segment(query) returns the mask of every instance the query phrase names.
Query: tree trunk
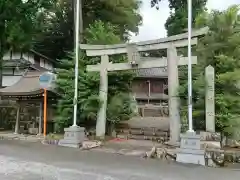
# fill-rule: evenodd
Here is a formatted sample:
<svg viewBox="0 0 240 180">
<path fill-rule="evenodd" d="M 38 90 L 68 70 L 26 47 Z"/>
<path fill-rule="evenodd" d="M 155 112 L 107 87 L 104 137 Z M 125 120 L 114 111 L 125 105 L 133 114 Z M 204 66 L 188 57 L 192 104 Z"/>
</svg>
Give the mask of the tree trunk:
<svg viewBox="0 0 240 180">
<path fill-rule="evenodd" d="M 116 133 L 115 124 L 110 122 L 109 122 L 107 127 L 108 129 L 108 135 L 111 137 L 116 137 Z"/>
</svg>

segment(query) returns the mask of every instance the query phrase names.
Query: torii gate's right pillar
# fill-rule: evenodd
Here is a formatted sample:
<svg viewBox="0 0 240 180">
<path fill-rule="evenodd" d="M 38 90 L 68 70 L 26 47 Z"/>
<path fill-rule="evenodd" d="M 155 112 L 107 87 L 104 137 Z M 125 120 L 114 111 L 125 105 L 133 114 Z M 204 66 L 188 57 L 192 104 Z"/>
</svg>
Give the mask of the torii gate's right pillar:
<svg viewBox="0 0 240 180">
<path fill-rule="evenodd" d="M 168 93 L 169 99 L 168 103 L 169 107 L 169 111 L 170 131 L 170 144 L 175 144 L 180 141 L 180 132 L 181 126 L 180 119 L 179 106 L 180 100 L 178 94 L 179 86 L 178 67 L 178 61 L 179 57 L 177 55 L 177 51 L 176 47 L 172 46 L 170 46 L 167 50 L 167 57 L 168 61 L 167 65 L 168 73 Z"/>
</svg>

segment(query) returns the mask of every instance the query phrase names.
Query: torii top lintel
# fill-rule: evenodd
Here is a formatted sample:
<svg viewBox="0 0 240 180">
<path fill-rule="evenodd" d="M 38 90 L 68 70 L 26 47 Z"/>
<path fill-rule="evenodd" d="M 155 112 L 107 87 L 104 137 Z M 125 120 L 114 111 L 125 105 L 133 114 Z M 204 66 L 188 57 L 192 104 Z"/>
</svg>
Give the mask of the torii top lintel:
<svg viewBox="0 0 240 180">
<path fill-rule="evenodd" d="M 137 42 L 136 44 L 138 49 L 138 51 L 144 51 L 166 49 L 170 46 L 168 45 L 173 45 L 176 47 L 183 47 L 187 46 L 188 42 L 187 37 L 188 39 L 188 33 L 182 33 L 184 34 L 180 34 L 168 37 L 155 40 Z M 107 55 L 120 54 L 127 53 L 127 44 L 123 44 L 105 45 L 98 45 L 80 44 L 80 49 L 86 50 L 87 56 L 98 56 Z M 197 42 L 197 38 L 204 35 L 208 32 L 209 28 L 205 27 L 200 29 L 192 31 L 192 39 L 191 44 L 196 46 Z"/>
</svg>

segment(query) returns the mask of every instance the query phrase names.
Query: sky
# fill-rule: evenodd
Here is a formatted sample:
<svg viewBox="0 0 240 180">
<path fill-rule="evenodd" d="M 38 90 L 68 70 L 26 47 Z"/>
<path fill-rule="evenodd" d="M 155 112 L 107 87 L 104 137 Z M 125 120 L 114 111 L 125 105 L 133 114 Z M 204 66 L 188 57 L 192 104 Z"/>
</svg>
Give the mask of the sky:
<svg viewBox="0 0 240 180">
<path fill-rule="evenodd" d="M 168 7 L 168 2 L 167 0 L 163 0 L 160 4 L 160 9 L 158 10 L 155 9 L 150 7 L 150 3 L 148 2 L 151 0 L 142 0 L 143 4 L 141 8 L 141 13 L 143 17 L 143 23 L 139 30 L 139 34 L 137 36 L 133 36 L 131 39 L 132 42 L 140 41 L 156 39 L 160 38 L 165 37 L 167 36 L 166 31 L 164 27 L 164 25 L 169 15 L 170 11 Z M 240 0 L 208 0 L 207 6 L 208 10 L 216 9 L 221 10 L 223 10 L 234 4 L 240 4 Z"/>
</svg>

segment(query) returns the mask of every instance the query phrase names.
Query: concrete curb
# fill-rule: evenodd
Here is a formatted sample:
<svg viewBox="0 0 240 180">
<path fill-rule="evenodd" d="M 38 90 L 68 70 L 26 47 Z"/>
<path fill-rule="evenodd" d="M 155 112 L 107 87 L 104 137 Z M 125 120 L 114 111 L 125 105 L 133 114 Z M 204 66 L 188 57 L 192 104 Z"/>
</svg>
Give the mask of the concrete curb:
<svg viewBox="0 0 240 180">
<path fill-rule="evenodd" d="M 58 145 L 59 141 L 60 140 L 43 140 L 40 142 L 44 145 Z"/>
<path fill-rule="evenodd" d="M 31 142 L 39 142 L 43 139 L 37 138 L 25 137 L 21 137 L 11 136 L 13 137 L 5 136 L 1 135 L 0 138 L 0 140 L 17 140 Z"/>
</svg>

